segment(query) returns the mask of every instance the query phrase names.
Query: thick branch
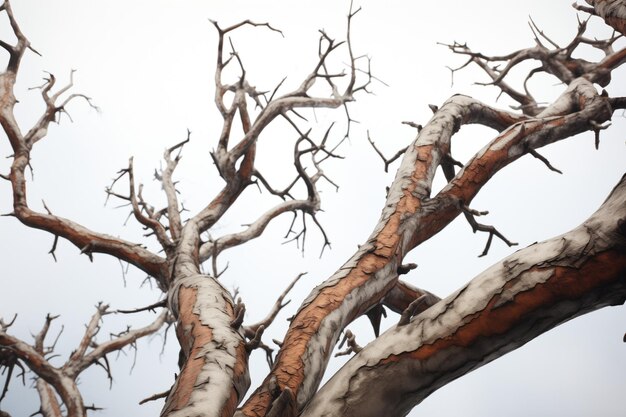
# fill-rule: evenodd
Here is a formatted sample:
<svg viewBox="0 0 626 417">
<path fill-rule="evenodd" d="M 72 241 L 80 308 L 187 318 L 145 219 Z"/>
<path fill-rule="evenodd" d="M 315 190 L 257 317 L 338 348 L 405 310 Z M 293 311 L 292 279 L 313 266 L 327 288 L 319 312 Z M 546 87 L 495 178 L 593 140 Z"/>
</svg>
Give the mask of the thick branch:
<svg viewBox="0 0 626 417">
<path fill-rule="evenodd" d="M 521 346 L 539 335 L 572 318 L 609 305 L 623 304 L 626 298 L 626 184 L 626 175 L 598 211 L 581 226 L 566 234 L 528 247 L 515 253 L 479 275 L 464 287 L 413 319 L 409 324 L 391 329 L 369 345 L 353 358 L 320 390 L 302 416 L 336 415 L 361 417 L 385 415 L 402 416 L 441 386 Z"/>
<path fill-rule="evenodd" d="M 35 385 L 40 399 L 40 412 L 43 417 L 62 417 L 63 415 L 59 404 L 56 398 L 54 391 L 50 385 L 42 379 L 38 378 Z"/>
<path fill-rule="evenodd" d="M 177 334 L 184 359 L 184 365 L 169 394 L 161 416 L 203 415 L 232 416 L 238 403 L 246 392 L 250 383 L 247 364 L 248 354 L 243 336 L 230 325 L 235 318 L 233 303 L 229 293 L 213 278 L 203 275 L 197 275 L 177 280 L 176 285 L 170 292 L 169 297 L 170 308 L 177 319 Z"/>
<path fill-rule="evenodd" d="M 331 354 L 327 347 L 335 344 L 345 326 L 380 302 L 396 282 L 398 268 L 403 257 L 410 249 L 411 232 L 417 226 L 413 221 L 402 221 L 419 212 L 423 200 L 427 200 L 430 195 L 430 189 L 437 167 L 448 154 L 450 139 L 463 123 L 481 123 L 500 130 L 526 118 L 490 108 L 475 100 L 464 96 L 455 96 L 446 102 L 419 134 L 414 143 L 407 149 L 395 180 L 390 189 L 383 213 L 370 238 L 336 273 L 311 293 L 291 322 L 290 328 L 270 374 L 243 406 L 242 413 L 248 416 L 264 415 L 283 388 L 288 387 L 296 396 L 298 408 L 302 409 L 316 390 Z M 278 390 L 271 390 L 271 383 L 279 386 Z"/>
</svg>

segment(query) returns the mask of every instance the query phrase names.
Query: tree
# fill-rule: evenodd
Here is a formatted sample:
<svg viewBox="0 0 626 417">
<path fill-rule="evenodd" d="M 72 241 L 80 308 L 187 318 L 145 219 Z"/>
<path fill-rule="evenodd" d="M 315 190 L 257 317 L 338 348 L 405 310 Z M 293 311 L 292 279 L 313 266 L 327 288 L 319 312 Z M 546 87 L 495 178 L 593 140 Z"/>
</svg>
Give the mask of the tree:
<svg viewBox="0 0 626 417">
<path fill-rule="evenodd" d="M 584 21 L 574 41 L 556 53 L 551 39 L 532 23 L 538 45 L 506 58 L 475 53 L 463 44 L 453 43 L 448 47 L 484 70 L 498 88 L 520 106 L 518 113 L 498 110 L 466 96 L 455 96 L 433 108 L 434 116 L 422 127 L 410 122 L 420 133 L 403 154 L 395 181 L 387 191 L 385 209 L 372 234 L 340 270 L 312 292 L 292 319 L 271 372 L 241 407 L 244 414 L 295 415 L 311 402 L 302 415 L 315 415 L 319 407 L 338 407 L 330 415 L 371 415 L 401 414 L 442 384 L 514 348 L 562 322 L 590 310 L 624 301 L 623 183 L 617 186 L 601 209 L 580 228 L 563 237 L 528 247 L 510 256 L 443 301 L 397 277 L 412 270 L 412 264 L 403 262 L 408 252 L 443 229 L 454 218 L 463 213 L 474 229 L 511 244 L 500 232 L 475 220 L 481 214 L 469 206 L 477 192 L 499 170 L 528 152 L 552 167 L 535 149 L 589 130 L 598 135 L 614 112 L 626 105 L 620 95 L 599 93 L 593 83 L 612 91 L 609 74 L 623 62 L 624 49 L 614 51 L 609 47 L 618 40 L 591 41 L 584 37 Z M 225 126 L 211 156 L 225 184 L 212 201 L 190 214 L 183 209 L 173 176 L 187 139 L 166 149 L 164 166 L 156 174 L 166 196 L 165 210 L 152 209 L 145 198 L 132 159 L 106 191 L 110 197 L 130 204 L 135 218 L 149 233 L 147 247 L 89 230 L 56 214 L 53 207 L 36 211 L 24 188 L 32 150 L 44 145 L 49 124 L 64 114 L 71 101 L 89 98 L 56 87 L 52 74 L 39 89 L 46 105 L 42 118 L 26 125 L 14 115 L 13 84 L 29 46 L 7 1 L 4 8 L 18 41 L 1 45 L 9 52 L 3 83 L 2 125 L 13 150 L 11 175 L 7 176 L 13 190 L 13 215 L 26 225 L 53 233 L 53 256 L 58 242 L 67 239 L 88 257 L 104 252 L 145 272 L 167 298 L 167 310 L 148 327 L 122 333 L 97 346 L 92 344 L 107 308 L 100 304 L 81 341 L 60 370 L 41 359 L 50 353 L 43 342 L 53 317 L 49 316 L 34 343 L 13 337 L 8 319 L 2 323 L 2 362 L 10 371 L 22 365 L 35 372 L 44 415 L 59 415 L 51 389 L 55 389 L 70 415 L 83 415 L 84 405 L 75 378 L 94 363 L 102 366 L 111 377 L 107 355 L 175 319 L 182 351 L 180 373 L 163 412 L 167 416 L 193 399 L 193 407 L 231 415 L 245 392 L 249 350 L 260 347 L 263 331 L 275 317 L 256 323 L 243 320 L 245 308 L 214 277 L 222 272 L 220 253 L 256 237 L 278 214 L 295 211 L 304 227 L 289 226 L 299 244 L 319 226 L 324 247 L 329 240 L 318 219 L 321 183 L 333 180 L 321 170 L 338 155 L 335 127 L 309 131 L 297 115 L 313 116 L 298 109 L 312 107 L 341 107 L 362 97 L 374 82 L 367 60 L 353 53 L 350 38 L 342 46 L 324 31 L 321 36 L 319 61 L 303 82 L 263 94 L 250 84 L 254 76 L 228 37 L 241 27 L 216 27 L 219 35 L 216 71 L 216 102 Z M 296 185 L 279 191 L 255 167 L 259 134 L 273 135 L 271 121 L 284 117 L 296 139 L 293 151 Z M 399 324 L 362 350 L 346 330 L 348 345 L 359 353 L 315 396 L 333 347 L 348 324 L 365 313 L 376 323 L 383 305 L 400 313 Z M 507 62 L 513 67 L 527 57 L 543 62 L 543 70 L 563 82 L 562 94 L 549 105 L 540 104 L 528 91 L 514 90 L 509 83 Z M 255 183 L 282 200 L 241 232 L 221 233 L 216 224 Z M 465 122 L 482 124 L 501 132 L 459 172 L 450 153 L 450 139 Z M 587 62 L 572 54 L 579 45 L 592 45 L 607 55 Z M 432 191 L 438 165 L 448 181 L 439 192 Z M 597 2 L 596 11 L 615 26 L 615 19 L 605 14 L 604 2 Z M 346 128 L 354 130 L 354 121 L 349 111 Z M 345 389 L 350 378 L 357 383 L 347 395 Z M 213 392 L 195 399 L 202 388 Z M 402 385 L 384 381 L 403 379 Z M 430 352 L 421 347 L 433 342 Z M 264 30 L 277 31 L 267 24 Z"/>
</svg>

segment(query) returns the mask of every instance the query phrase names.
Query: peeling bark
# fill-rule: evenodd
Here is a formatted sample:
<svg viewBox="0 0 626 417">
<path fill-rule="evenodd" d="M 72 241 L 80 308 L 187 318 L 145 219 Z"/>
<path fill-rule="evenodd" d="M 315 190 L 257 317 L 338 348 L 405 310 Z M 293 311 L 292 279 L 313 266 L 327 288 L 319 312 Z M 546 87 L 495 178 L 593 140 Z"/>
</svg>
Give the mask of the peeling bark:
<svg viewBox="0 0 626 417">
<path fill-rule="evenodd" d="M 54 391 L 50 385 L 43 380 L 39 378 L 36 382 L 36 388 L 38 392 L 40 399 L 40 412 L 43 417 L 62 417 L 61 409 L 55 396 Z"/>
<path fill-rule="evenodd" d="M 100 303 L 77 347 L 63 366 L 54 368 L 47 360 L 53 349 L 43 347 L 52 317 L 48 317 L 33 346 L 6 333 L 11 324 L 0 321 L 0 349 L 10 353 L 0 364 L 8 368 L 24 363 L 36 375 L 43 416 L 60 417 L 63 405 L 69 417 L 87 414 L 76 381 L 82 371 L 99 362 L 111 378 L 106 356 L 173 322 L 167 309 L 175 316 L 177 337 L 181 347 L 181 371 L 167 397 L 161 417 L 358 416 L 403 415 L 440 386 L 516 348 L 549 329 L 582 313 L 626 300 L 626 178 L 622 180 L 597 213 L 574 231 L 516 252 L 443 300 L 398 279 L 413 267 L 402 264 L 404 257 L 463 213 L 474 230 L 489 233 L 485 254 L 494 235 L 509 245 L 514 245 L 493 227 L 479 224 L 473 217 L 485 214 L 468 207 L 479 191 L 500 170 L 529 152 L 554 169 L 535 149 L 590 130 L 598 135 L 617 108 L 626 108 L 626 99 L 598 92 L 595 85 L 608 86 L 612 72 L 626 61 L 626 49 L 612 50 L 617 35 L 603 41 L 585 38 L 586 22 L 580 22 L 577 35 L 565 48 L 555 44 L 531 21 L 536 45 L 504 56 L 489 56 L 471 51 L 465 44 L 448 45 L 452 51 L 470 59 L 461 68 L 475 62 L 499 89 L 518 103 L 521 114 L 498 110 L 467 96 L 454 95 L 439 107 L 431 104 L 432 118 L 423 126 L 406 121 L 418 130 L 417 138 L 384 165 L 403 157 L 379 218 L 367 240 L 332 276 L 311 291 L 294 316 L 269 374 L 244 404 L 237 410 L 249 387 L 248 362 L 250 350 L 264 346 L 260 337 L 286 303 L 282 303 L 291 283 L 262 322 L 244 325 L 245 305 L 218 282 L 217 257 L 224 251 L 259 237 L 273 220 L 287 212 L 313 220 L 329 243 L 316 215 L 322 205 L 317 183 L 322 178 L 334 185 L 320 166 L 328 158 L 338 158 L 328 140 L 332 125 L 319 141 L 290 118 L 299 109 L 346 107 L 348 134 L 352 121 L 346 105 L 374 79 L 368 67 L 358 69 L 350 40 L 350 24 L 357 11 L 349 10 L 346 42 L 337 42 L 321 31 L 317 62 L 294 91 L 278 94 L 282 81 L 269 98 L 250 84 L 245 67 L 233 45 L 226 57 L 223 48 L 231 32 L 243 26 L 261 27 L 281 33 L 268 24 L 247 20 L 224 29 L 214 22 L 219 37 L 215 74 L 215 103 L 223 121 L 217 146 L 211 155 L 225 186 L 196 213 L 185 218 L 173 176 L 188 138 L 164 151 L 165 168 L 154 173 L 164 190 L 165 208 L 154 208 L 143 198 L 141 183 L 136 188 L 132 159 L 106 191 L 107 195 L 128 203 L 135 220 L 158 240 L 163 257 L 139 244 L 98 232 L 46 210 L 40 214 L 28 205 L 26 173 L 35 144 L 46 137 L 49 128 L 72 99 L 81 98 L 93 107 L 88 97 L 73 93 L 63 100 L 73 83 L 57 89 L 52 73 L 40 88 L 45 111 L 28 129 L 16 123 L 14 88 L 24 53 L 31 47 L 14 17 L 9 0 L 0 5 L 16 38 L 15 45 L 0 41 L 8 56 L 7 68 L 0 75 L 0 123 L 13 150 L 10 175 L 0 175 L 12 185 L 13 215 L 24 225 L 54 234 L 53 254 L 59 237 L 69 240 L 84 254 L 105 253 L 135 266 L 155 279 L 167 300 L 167 308 L 147 327 L 127 331 L 98 344 L 95 339 L 108 306 Z M 254 166 L 260 136 L 278 117 L 286 120 L 297 136 L 293 149 L 294 180 L 283 190 L 274 189 Z M 213 237 L 214 227 L 249 185 L 257 183 L 282 201 L 237 232 Z M 463 166 L 451 156 L 452 139 L 462 125 L 475 123 L 495 129 L 499 134 Z M 397 326 L 362 349 L 346 327 L 362 314 L 370 315 L 376 334 L 384 306 L 401 315 Z M 550 105 L 540 107 L 527 88 L 526 81 L 539 71 L 554 77 L 565 85 L 563 94 Z M 593 8 L 576 6 L 600 17 L 624 34 L 624 4 L 613 0 L 586 0 Z M 321 389 L 317 391 L 336 343 L 344 330 L 350 353 L 359 353 Z M 529 72 L 521 92 L 504 81 L 515 66 L 528 60 L 538 60 L 542 66 Z M 583 43 L 605 53 L 597 63 L 571 55 Z M 437 195 L 430 195 L 437 168 L 441 167 L 448 182 Z M 113 189 L 122 176 L 129 179 L 128 195 Z M 348 62 L 348 71 L 331 72 L 332 62 Z M 345 52 L 343 59 L 327 59 L 341 46 Z M 236 80 L 228 84 L 221 75 L 229 64 L 229 78 L 234 74 Z M 202 263 L 211 260 L 212 276 L 202 272 Z M 232 128 L 238 116 L 242 128 L 238 137 Z M 304 240 L 306 224 L 298 234 L 291 226 L 289 232 Z"/>
<path fill-rule="evenodd" d="M 515 349 L 556 326 L 575 317 L 606 306 L 623 304 L 626 297 L 626 175 L 597 212 L 580 226 L 568 233 L 520 250 L 477 276 L 464 287 L 413 319 L 409 325 L 392 328 L 368 345 L 331 378 L 301 415 L 302 417 L 343 416 L 403 416 L 434 391 L 451 381 Z"/>
<path fill-rule="evenodd" d="M 457 95 L 446 101 L 419 133 L 413 144 L 408 147 L 391 187 L 380 219 L 368 241 L 360 247 L 356 254 L 331 277 L 311 293 L 293 319 L 273 368 L 261 387 L 257 389 L 241 408 L 243 414 L 250 417 L 262 416 L 271 407 L 271 403 L 285 386 L 296 395 L 298 410 L 302 409 L 315 394 L 332 351 L 342 329 L 377 303 L 394 287 L 397 279 L 397 270 L 406 254 L 418 245 L 436 234 L 453 220 L 497 171 L 533 149 L 589 129 L 588 119 L 603 121 L 610 117 L 612 111 L 607 101 L 600 97 L 588 81 L 580 78 L 554 104 L 544 111 L 545 117 L 531 119 L 496 110 L 466 96 Z M 465 123 L 479 123 L 504 131 L 463 168 L 456 176 L 435 198 L 430 199 L 430 188 L 437 168 L 449 152 L 451 137 Z M 275 384 L 279 387 L 272 392 L 269 384 Z M 582 110 L 569 115 L 573 108 Z"/>
<path fill-rule="evenodd" d="M 585 0 L 588 4 L 592 6 L 596 14 L 602 18 L 605 22 L 623 35 L 626 35 L 626 4 L 620 0 Z"/>
<path fill-rule="evenodd" d="M 205 275 L 196 275 L 177 280 L 175 286 L 170 292 L 170 307 L 177 317 L 177 334 L 183 354 L 186 359 L 180 374 L 171 390 L 161 416 L 173 417 L 178 416 L 232 416 L 238 403 L 246 392 L 250 384 L 247 365 L 247 353 L 242 335 L 229 324 L 235 319 L 233 304 L 230 294 L 214 279 Z"/>
</svg>

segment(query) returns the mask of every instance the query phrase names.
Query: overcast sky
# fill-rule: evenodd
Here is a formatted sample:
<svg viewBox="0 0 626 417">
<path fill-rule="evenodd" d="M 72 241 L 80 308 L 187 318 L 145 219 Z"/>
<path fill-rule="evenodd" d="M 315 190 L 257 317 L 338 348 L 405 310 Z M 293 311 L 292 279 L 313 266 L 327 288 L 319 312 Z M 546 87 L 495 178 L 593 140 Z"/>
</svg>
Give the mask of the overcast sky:
<svg viewBox="0 0 626 417">
<path fill-rule="evenodd" d="M 65 116 L 36 147 L 33 156 L 34 181 L 29 184 L 29 200 L 34 209 L 43 210 L 41 199 L 55 213 L 100 231 L 156 246 L 131 219 L 124 227 L 128 211 L 113 200 L 104 208 L 104 189 L 134 155 L 136 175 L 146 186 L 146 196 L 159 206 L 164 199 L 152 177 L 165 149 L 192 134 L 177 174 L 184 203 L 194 214 L 222 185 L 209 156 L 220 132 L 220 117 L 213 104 L 213 73 L 217 35 L 208 18 L 226 26 L 248 18 L 273 24 L 285 37 L 269 30 L 246 28 L 234 34 L 233 41 L 247 69 L 248 80 L 262 90 L 271 90 L 286 76 L 284 91 L 296 87 L 316 62 L 318 28 L 341 41 L 345 35 L 347 1 L 125 1 L 15 0 L 13 7 L 24 32 L 43 57 L 27 53 L 18 83 L 18 117 L 24 131 L 43 111 L 38 91 L 27 89 L 41 84 L 47 70 L 66 83 L 71 69 L 76 69 L 74 90 L 91 96 L 101 113 L 77 101 L 69 108 L 73 123 Z M 276 220 L 261 239 L 221 255 L 220 266 L 230 265 L 221 281 L 230 289 L 238 287 L 247 307 L 247 321 L 263 318 L 277 295 L 298 272 L 309 272 L 294 288 L 291 304 L 264 337 L 282 339 L 290 317 L 312 287 L 330 276 L 369 235 L 379 216 L 393 172 L 385 175 L 382 164 L 367 142 L 367 131 L 388 156 L 414 139 L 415 131 L 400 122 L 426 123 L 430 117 L 429 103 L 440 105 L 452 94 L 463 93 L 505 108 L 511 103 L 494 88 L 473 85 L 488 79 L 472 67 L 456 74 L 453 87 L 448 66 L 458 66 L 464 61 L 436 42 L 465 42 L 484 53 L 498 55 L 532 45 L 528 15 L 556 42 L 566 44 L 576 32 L 576 14 L 569 1 L 494 1 L 363 1 L 352 35 L 356 55 L 370 55 L 374 74 L 385 83 L 373 83 L 373 95 L 360 95 L 350 108 L 354 119 L 350 139 L 339 148 L 346 160 L 329 162 L 325 170 L 340 187 L 324 186 L 321 220 L 333 244 L 319 260 L 322 241 L 318 231 L 310 229 L 304 257 L 293 244 L 281 245 L 292 216 Z M 626 328 L 626 309 L 616 306 L 579 318 L 439 390 L 413 411 L 411 415 L 454 416 L 619 416 L 626 407 L 626 345 L 621 340 Z M 145 275 L 131 269 L 126 274 L 117 260 L 96 254 L 93 264 L 68 242 L 59 242 L 56 264 L 49 254 L 53 236 L 26 228 L 12 218 L 0 217 L 0 259 L 3 265 L 0 289 L 0 316 L 7 318 L 20 313 L 10 332 L 27 340 L 40 329 L 46 313 L 60 314 L 50 339 L 65 325 L 57 346 L 59 365 L 77 344 L 97 301 L 109 302 L 113 309 L 139 307 L 156 301 L 161 295 L 144 282 Z M 624 114 L 615 114 L 612 127 L 603 134 L 599 151 L 593 148 L 593 133 L 586 133 L 541 151 L 564 175 L 548 171 L 542 163 L 528 155 L 497 175 L 472 203 L 474 209 L 491 211 L 484 219 L 522 247 L 573 229 L 595 211 L 624 172 L 626 157 Z M 157 416 L 163 402 L 139 406 L 138 400 L 170 388 L 178 353 L 172 332 L 163 354 L 161 336 L 140 343 L 134 371 L 132 350 L 113 364 L 114 380 L 111 390 L 102 369 L 90 369 L 80 379 L 85 402 L 106 408 L 98 416 Z M 420 265 L 406 280 L 444 297 L 515 249 L 495 240 L 489 255 L 479 259 L 487 236 L 473 233 L 461 218 L 413 252 L 405 260 Z M 259 139 L 259 169 L 279 187 L 293 179 L 291 151 L 295 137 L 279 123 Z M 249 189 L 212 232 L 216 236 L 235 231 L 276 202 Z M 494 137 L 494 130 L 465 126 L 453 140 L 453 156 L 463 162 Z M 15 416 L 29 415 L 38 409 L 37 398 L 16 379 L 1 407 Z M 540 78 L 531 85 L 536 98 L 550 103 L 564 88 L 553 79 Z M 153 318 L 148 314 L 134 318 L 107 315 L 101 337 L 124 329 L 127 323 L 146 324 Z M 344 121 L 343 111 L 307 113 L 318 138 L 333 120 Z M 262 354 L 255 351 L 250 361 L 254 388 L 268 370 Z M 374 336 L 365 318 L 349 326 L 362 346 Z M 610 96 L 626 95 L 626 72 L 620 67 L 608 89 Z M 0 182 L 0 211 L 10 212 L 10 187 Z M 611 35 L 596 19 L 591 22 L 597 36 Z M 6 138 L 0 145 L 2 156 L 11 154 Z M 3 15 L 1 34 L 7 39 L 6 21 Z M 588 59 L 599 59 L 598 53 L 586 50 Z M 2 159 L 0 169 L 6 174 L 9 161 Z M 392 314 L 384 324 L 388 327 L 398 319 Z M 346 358 L 331 362 L 335 370 Z M 433 191 L 444 184 L 439 177 Z"/>
</svg>

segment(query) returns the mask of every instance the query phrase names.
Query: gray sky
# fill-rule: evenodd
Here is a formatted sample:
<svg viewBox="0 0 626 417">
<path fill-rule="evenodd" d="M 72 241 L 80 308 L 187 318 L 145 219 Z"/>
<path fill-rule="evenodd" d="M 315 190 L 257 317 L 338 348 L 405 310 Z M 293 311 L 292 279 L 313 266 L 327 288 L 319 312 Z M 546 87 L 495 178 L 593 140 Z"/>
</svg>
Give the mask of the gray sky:
<svg viewBox="0 0 626 417">
<path fill-rule="evenodd" d="M 40 211 L 42 198 L 53 212 L 97 230 L 155 246 L 132 220 L 123 226 L 128 211 L 113 200 L 104 208 L 104 188 L 133 155 L 137 176 L 146 186 L 145 196 L 157 205 L 164 200 L 151 176 L 165 149 L 185 138 L 187 128 L 193 132 L 177 174 L 185 206 L 194 212 L 222 185 L 208 154 L 220 132 L 220 118 L 211 100 L 217 34 L 207 18 L 227 25 L 246 19 L 269 22 L 284 32 L 285 38 L 268 30 L 247 28 L 236 33 L 232 39 L 246 66 L 249 80 L 261 90 L 271 90 L 286 75 L 286 90 L 297 86 L 316 60 L 318 28 L 338 39 L 343 39 L 348 2 L 329 1 L 189 1 L 175 7 L 171 1 L 100 2 L 15 0 L 14 8 L 23 30 L 43 57 L 27 54 L 18 87 L 18 117 L 24 129 L 43 111 L 38 92 L 27 89 L 40 84 L 45 71 L 53 72 L 62 84 L 75 68 L 75 91 L 89 95 L 102 110 L 100 114 L 77 102 L 69 108 L 73 123 L 65 117 L 36 148 L 33 158 L 34 180 L 29 187 L 29 202 Z M 504 108 L 511 104 L 493 88 L 473 85 L 487 77 L 472 68 L 456 74 L 452 88 L 448 67 L 464 62 L 436 42 L 462 41 L 487 54 L 503 54 L 533 44 L 527 21 L 530 14 L 554 41 L 566 44 L 576 31 L 576 14 L 567 1 L 482 2 L 365 1 L 353 27 L 354 52 L 371 56 L 373 73 L 390 86 L 375 82 L 372 95 L 361 95 L 350 108 L 352 117 L 360 122 L 340 150 L 347 159 L 328 165 L 325 170 L 341 189 L 324 186 L 322 220 L 333 246 L 320 260 L 321 234 L 311 228 L 304 257 L 293 244 L 281 245 L 291 217 L 278 219 L 261 239 L 221 255 L 220 266 L 230 265 L 222 280 L 228 288 L 238 287 L 247 307 L 246 321 L 264 317 L 278 292 L 299 272 L 308 272 L 291 294 L 292 302 L 263 339 L 282 338 L 290 316 L 312 287 L 331 275 L 367 237 L 378 218 L 393 173 L 385 174 L 380 160 L 366 142 L 367 131 L 388 156 L 406 145 L 416 133 L 401 121 L 427 122 L 431 114 L 427 104 L 440 104 L 453 93 L 464 93 Z M 437 391 L 410 415 L 457 416 L 618 416 L 626 409 L 626 346 L 621 340 L 626 327 L 626 310 L 617 306 L 585 316 L 560 327 L 512 353 Z M 115 308 L 136 308 L 156 301 L 160 294 L 141 284 L 145 276 L 130 269 L 125 284 L 118 261 L 99 254 L 92 263 L 67 241 L 59 244 L 56 264 L 48 253 L 54 237 L 22 227 L 13 218 L 0 218 L 0 258 L 3 268 L 0 296 L 0 317 L 19 317 L 11 332 L 27 340 L 40 329 L 46 313 L 61 314 L 54 330 L 65 326 L 57 347 L 63 361 L 76 345 L 97 301 L 105 301 Z M 473 202 L 473 208 L 491 211 L 485 219 L 522 247 L 576 227 L 598 207 L 625 170 L 624 116 L 617 113 L 610 130 L 603 134 L 599 152 L 593 148 L 593 133 L 587 133 L 541 151 L 564 175 L 554 174 L 532 157 L 525 157 L 496 175 Z M 113 365 L 114 381 L 110 390 L 103 371 L 95 368 L 82 375 L 81 384 L 86 403 L 107 407 L 99 416 L 157 416 L 162 402 L 138 406 L 137 401 L 171 386 L 177 355 L 176 343 L 169 343 L 161 355 L 161 337 L 141 342 L 133 373 L 128 375 L 134 358 L 132 350 Z M 450 227 L 414 251 L 406 260 L 420 265 L 407 280 L 443 297 L 513 250 L 496 240 L 488 257 L 478 258 L 487 236 L 477 235 L 459 218 Z M 294 134 L 279 123 L 261 137 L 259 155 L 260 170 L 279 186 L 293 178 L 291 156 Z M 249 190 L 215 229 L 215 237 L 235 230 L 254 219 L 275 201 Z M 494 130 L 465 126 L 453 142 L 453 156 L 464 161 L 494 137 Z M 17 416 L 30 414 L 39 408 L 35 397 L 15 380 L 1 407 Z M 319 138 L 332 120 L 343 121 L 343 111 L 307 113 Z M 546 76 L 532 84 L 539 99 L 549 102 L 564 89 Z M 268 372 L 262 353 L 255 352 L 251 358 L 252 388 Z M 365 318 L 350 326 L 362 346 L 374 336 Z M 124 328 L 130 318 L 107 315 L 101 337 Z M 620 67 L 607 91 L 612 95 L 626 95 L 625 69 Z M 0 211 L 10 212 L 8 184 L 0 182 Z M 131 319 L 139 325 L 151 321 L 151 315 Z M 3 156 L 11 153 L 5 139 L 0 145 Z M 331 370 L 341 365 L 346 358 L 331 362 Z M 6 173 L 9 161 L 2 159 L 0 169 Z M 384 324 L 390 327 L 397 318 L 392 315 Z M 597 32 L 598 37 L 611 34 L 605 28 Z M 439 177 L 433 191 L 444 183 Z"/>
</svg>

